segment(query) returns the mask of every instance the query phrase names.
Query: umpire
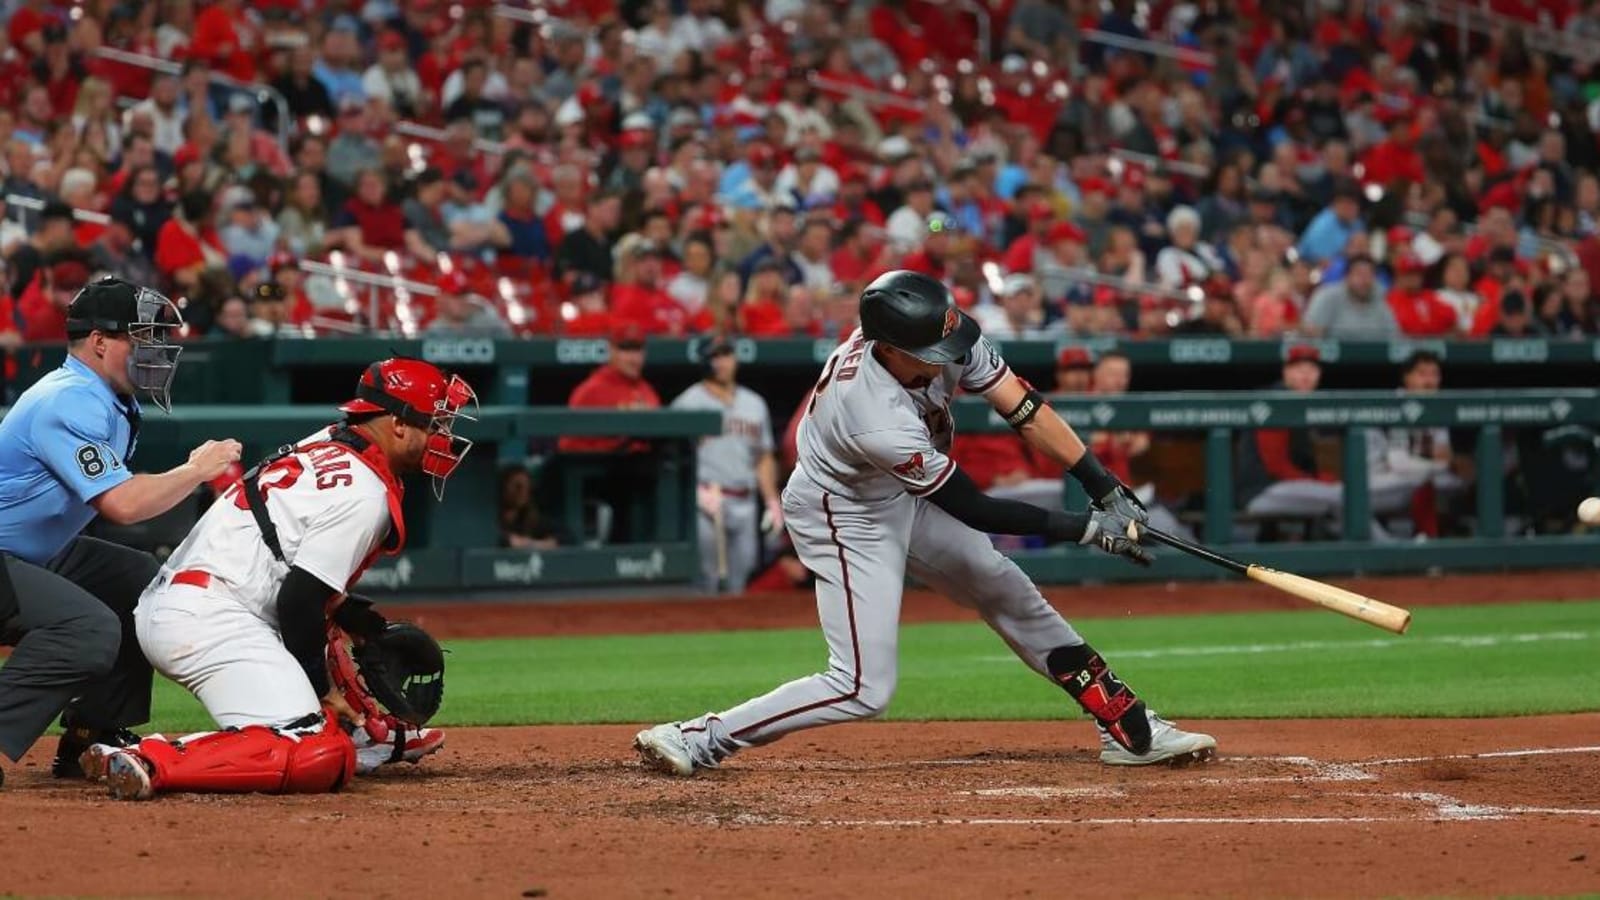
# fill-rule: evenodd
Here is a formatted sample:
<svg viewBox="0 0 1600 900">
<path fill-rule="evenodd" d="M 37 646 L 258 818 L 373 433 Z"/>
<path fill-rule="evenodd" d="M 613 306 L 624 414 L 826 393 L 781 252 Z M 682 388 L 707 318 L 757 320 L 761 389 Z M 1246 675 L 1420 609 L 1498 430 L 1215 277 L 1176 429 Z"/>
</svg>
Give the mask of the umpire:
<svg viewBox="0 0 1600 900">
<path fill-rule="evenodd" d="M 152 672 L 135 638 L 132 612 L 142 591 L 157 573 L 157 562 L 149 554 L 79 534 L 97 514 L 117 524 L 132 524 L 162 514 L 241 456 L 236 440 L 208 441 L 191 452 L 188 462 L 162 474 L 132 474 L 130 467 L 142 415 L 135 391 L 144 390 L 158 407 L 170 411 L 170 390 L 180 349 L 167 339 L 182 322 L 177 310 L 162 294 L 112 277 L 87 284 L 73 299 L 67 312 L 68 356 L 63 365 L 27 390 L 0 423 L 0 644 L 15 647 L 0 673 L 0 751 L 15 761 L 25 754 L 59 712 L 65 732 L 52 769 L 58 778 L 82 775 L 77 756 L 92 742 L 127 743 L 135 738 L 124 729 L 148 720 Z"/>
</svg>

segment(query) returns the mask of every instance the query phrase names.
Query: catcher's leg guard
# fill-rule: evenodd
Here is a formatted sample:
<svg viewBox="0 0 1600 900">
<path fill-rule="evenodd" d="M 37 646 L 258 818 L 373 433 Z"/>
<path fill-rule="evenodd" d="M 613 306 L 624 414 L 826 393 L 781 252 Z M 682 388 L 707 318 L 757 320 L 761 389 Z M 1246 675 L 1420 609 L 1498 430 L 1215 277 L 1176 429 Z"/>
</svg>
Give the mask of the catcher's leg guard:
<svg viewBox="0 0 1600 900">
<path fill-rule="evenodd" d="M 1121 746 L 1136 754 L 1144 754 L 1150 750 L 1152 735 L 1144 703 L 1113 673 L 1100 655 L 1086 644 L 1058 647 L 1049 654 L 1046 663 L 1052 676 Z"/>
<path fill-rule="evenodd" d="M 206 792 L 316 793 L 337 792 L 353 777 L 356 758 L 352 739 L 335 725 L 327 724 L 312 730 L 279 730 L 258 726 L 212 733 L 176 743 L 153 738 L 142 741 L 136 750 L 149 766 L 152 786 L 157 793 L 181 791 Z"/>
</svg>

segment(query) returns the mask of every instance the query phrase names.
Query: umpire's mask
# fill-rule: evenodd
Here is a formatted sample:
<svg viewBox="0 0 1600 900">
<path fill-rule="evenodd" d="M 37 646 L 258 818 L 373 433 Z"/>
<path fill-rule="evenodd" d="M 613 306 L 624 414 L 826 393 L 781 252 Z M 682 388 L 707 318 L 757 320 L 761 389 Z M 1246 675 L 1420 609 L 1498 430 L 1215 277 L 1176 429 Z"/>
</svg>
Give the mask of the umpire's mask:
<svg viewBox="0 0 1600 900">
<path fill-rule="evenodd" d="M 117 277 L 106 277 L 90 283 L 80 290 L 69 306 L 66 325 L 69 338 L 75 339 L 88 336 L 92 331 L 127 334 L 133 344 L 128 363 L 128 375 L 135 388 L 146 392 L 153 403 L 164 411 L 171 411 L 171 389 L 181 348 L 168 340 L 172 330 L 182 325 L 182 317 L 176 306 L 158 291 L 134 285 Z"/>
</svg>

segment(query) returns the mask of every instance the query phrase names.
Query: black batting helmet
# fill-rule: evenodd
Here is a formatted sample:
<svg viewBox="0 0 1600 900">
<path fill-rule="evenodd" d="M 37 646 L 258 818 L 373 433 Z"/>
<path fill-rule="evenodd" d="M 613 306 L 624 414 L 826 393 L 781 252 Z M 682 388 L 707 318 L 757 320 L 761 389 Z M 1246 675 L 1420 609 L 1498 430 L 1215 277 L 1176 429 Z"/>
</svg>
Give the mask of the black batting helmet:
<svg viewBox="0 0 1600 900">
<path fill-rule="evenodd" d="M 864 336 L 887 344 L 929 364 L 962 362 L 981 334 L 977 322 L 958 309 L 951 293 L 945 285 L 931 276 L 907 270 L 894 270 L 879 276 L 864 289 L 860 300 L 859 315 Z"/>
</svg>

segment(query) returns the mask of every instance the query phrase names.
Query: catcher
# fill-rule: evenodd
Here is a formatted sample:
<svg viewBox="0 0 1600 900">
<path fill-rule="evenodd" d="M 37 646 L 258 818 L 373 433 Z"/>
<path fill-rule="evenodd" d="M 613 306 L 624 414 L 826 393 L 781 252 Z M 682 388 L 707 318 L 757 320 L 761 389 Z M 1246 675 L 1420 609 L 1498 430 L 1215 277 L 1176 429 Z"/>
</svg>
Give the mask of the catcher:
<svg viewBox="0 0 1600 900">
<path fill-rule="evenodd" d="M 153 737 L 127 748 L 94 744 L 80 758 L 87 778 L 104 781 L 114 798 L 140 800 L 168 791 L 314 793 L 340 790 L 351 777 L 390 762 L 417 762 L 443 745 L 443 732 L 421 727 L 437 709 L 443 692 L 443 658 L 437 642 L 413 625 L 389 622 L 363 597 L 347 593 L 379 553 L 397 554 L 404 543 L 400 475 L 419 471 L 432 477 L 436 498 L 472 444 L 452 431 L 463 407 L 477 400 L 467 383 L 419 360 L 396 358 L 374 363 L 363 372 L 354 399 L 341 406 L 345 419 L 279 451 L 245 474 L 211 506 L 141 596 L 134 616 L 140 645 L 154 668 L 194 693 L 222 730 L 171 741 Z"/>
</svg>

